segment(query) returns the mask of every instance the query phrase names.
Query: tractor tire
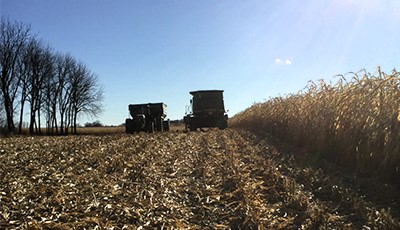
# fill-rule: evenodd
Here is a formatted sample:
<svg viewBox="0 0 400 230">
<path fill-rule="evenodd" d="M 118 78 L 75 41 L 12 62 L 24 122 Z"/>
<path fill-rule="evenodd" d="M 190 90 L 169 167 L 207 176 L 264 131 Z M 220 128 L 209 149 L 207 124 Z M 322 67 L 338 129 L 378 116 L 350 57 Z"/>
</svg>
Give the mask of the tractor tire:
<svg viewBox="0 0 400 230">
<path fill-rule="evenodd" d="M 222 130 L 226 129 L 227 127 L 228 129 L 228 116 L 226 115 L 224 116 L 223 117 L 219 122 L 218 121 L 219 125 L 218 128 Z"/>
<path fill-rule="evenodd" d="M 189 130 L 192 131 L 196 131 L 197 128 L 196 127 L 193 123 L 191 124 L 189 124 Z"/>
<path fill-rule="evenodd" d="M 163 131 L 169 131 L 170 129 L 170 124 L 169 120 L 165 120 L 167 121 L 163 121 Z"/>
<path fill-rule="evenodd" d="M 162 132 L 164 128 L 163 125 L 163 119 L 161 118 L 157 118 L 156 121 L 155 127 L 155 131 L 157 131 Z"/>
<path fill-rule="evenodd" d="M 134 132 L 134 121 L 131 119 L 126 119 L 125 123 L 125 127 L 126 133 L 133 134 Z"/>
<path fill-rule="evenodd" d="M 219 129 L 222 130 L 226 129 L 228 125 L 227 119 L 223 119 L 219 121 Z"/>
<path fill-rule="evenodd" d="M 149 122 L 148 126 L 147 127 L 147 132 L 149 133 L 153 133 L 155 128 L 154 126 L 154 122 Z"/>
</svg>

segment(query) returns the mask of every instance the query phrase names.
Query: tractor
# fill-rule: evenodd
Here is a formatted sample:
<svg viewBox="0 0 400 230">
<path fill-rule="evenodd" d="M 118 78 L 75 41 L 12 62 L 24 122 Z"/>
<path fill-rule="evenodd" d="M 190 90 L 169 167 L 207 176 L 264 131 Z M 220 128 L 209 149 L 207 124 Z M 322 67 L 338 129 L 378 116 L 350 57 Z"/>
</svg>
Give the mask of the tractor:
<svg viewBox="0 0 400 230">
<path fill-rule="evenodd" d="M 169 120 L 165 120 L 167 110 L 167 106 L 163 103 L 149 103 L 145 104 L 129 104 L 129 110 L 131 118 L 126 119 L 125 125 L 126 129 L 126 133 L 131 133 L 143 131 L 150 133 L 152 133 L 155 131 L 169 131 Z"/>
</svg>

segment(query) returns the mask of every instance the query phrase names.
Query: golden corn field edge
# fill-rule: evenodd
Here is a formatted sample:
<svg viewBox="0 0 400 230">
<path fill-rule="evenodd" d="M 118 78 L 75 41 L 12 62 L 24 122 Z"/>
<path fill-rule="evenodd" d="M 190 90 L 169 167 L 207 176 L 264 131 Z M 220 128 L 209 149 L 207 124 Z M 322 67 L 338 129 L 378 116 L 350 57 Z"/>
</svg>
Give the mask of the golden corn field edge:
<svg viewBox="0 0 400 230">
<path fill-rule="evenodd" d="M 328 175 L 323 171 L 303 166 L 289 154 L 272 144 L 269 139 L 262 139 L 248 132 L 228 129 L 203 132 L 170 132 L 149 134 L 143 133 L 135 135 L 116 134 L 112 135 L 13 137 L 0 139 L 0 228 L 7 229 L 186 229 L 352 229 L 392 229 L 400 227 L 396 207 L 378 205 L 368 200 L 339 179 Z"/>
<path fill-rule="evenodd" d="M 267 134 L 275 136 L 284 141 L 306 149 L 313 154 L 314 161 L 325 160 L 334 163 L 343 169 L 362 177 L 374 177 L 390 183 L 400 184 L 400 74 L 395 69 L 388 75 L 379 70 L 373 75 L 364 71 L 336 76 L 341 79 L 334 83 L 328 84 L 321 80 L 317 83 L 310 82 L 305 89 L 296 94 L 274 98 L 262 103 L 255 104 L 244 111 L 234 116 L 230 121 L 230 125 L 263 135 Z"/>
</svg>

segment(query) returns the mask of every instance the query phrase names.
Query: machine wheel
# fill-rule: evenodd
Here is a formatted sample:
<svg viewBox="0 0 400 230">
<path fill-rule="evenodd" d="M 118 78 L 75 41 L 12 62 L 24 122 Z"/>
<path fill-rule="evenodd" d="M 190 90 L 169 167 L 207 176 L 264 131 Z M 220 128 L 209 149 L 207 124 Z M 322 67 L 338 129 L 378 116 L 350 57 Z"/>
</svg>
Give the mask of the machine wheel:
<svg viewBox="0 0 400 230">
<path fill-rule="evenodd" d="M 163 131 L 169 131 L 170 129 L 170 124 L 169 120 L 165 120 L 167 121 L 163 121 Z"/>
<path fill-rule="evenodd" d="M 134 123 L 132 119 L 126 119 L 125 124 L 126 133 L 128 133 L 133 134 L 134 132 Z"/>
<path fill-rule="evenodd" d="M 196 127 L 192 122 L 190 125 L 189 123 L 189 130 L 192 131 L 196 131 L 197 128 Z"/>
<path fill-rule="evenodd" d="M 228 128 L 228 115 L 224 115 L 219 122 L 219 127 L 218 125 L 219 129 L 220 129 L 222 130 Z"/>
<path fill-rule="evenodd" d="M 157 118 L 156 121 L 155 127 L 155 131 L 159 131 L 162 132 L 164 127 L 163 126 L 163 119 L 161 118 Z"/>
<path fill-rule="evenodd" d="M 147 127 L 147 132 L 149 133 L 153 133 L 154 131 L 154 122 L 149 122 L 148 126 Z"/>
<path fill-rule="evenodd" d="M 228 125 L 227 119 L 222 119 L 221 121 L 220 119 L 219 125 L 219 129 L 222 130 L 226 129 Z"/>
</svg>

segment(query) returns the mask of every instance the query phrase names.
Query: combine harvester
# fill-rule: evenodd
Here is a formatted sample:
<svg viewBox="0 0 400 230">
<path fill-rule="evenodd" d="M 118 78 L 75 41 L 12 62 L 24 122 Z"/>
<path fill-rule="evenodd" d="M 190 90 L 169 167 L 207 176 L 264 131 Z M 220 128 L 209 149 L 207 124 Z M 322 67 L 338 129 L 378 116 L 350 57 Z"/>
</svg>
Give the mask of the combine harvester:
<svg viewBox="0 0 400 230">
<path fill-rule="evenodd" d="M 126 129 L 126 133 L 131 133 L 143 131 L 150 133 L 152 133 L 155 131 L 169 131 L 169 120 L 163 120 L 166 118 L 167 106 L 163 103 L 148 103 L 146 104 L 130 104 L 129 109 L 131 118 L 126 119 L 125 123 Z"/>
<path fill-rule="evenodd" d="M 193 91 L 189 93 L 194 97 L 190 101 L 190 106 L 186 110 L 186 114 L 184 118 L 185 127 L 191 131 L 196 131 L 197 128 L 208 128 L 217 127 L 222 130 L 228 127 L 228 116 L 225 111 L 224 105 L 223 94 L 223 90 L 201 90 L 199 91 Z"/>
</svg>

